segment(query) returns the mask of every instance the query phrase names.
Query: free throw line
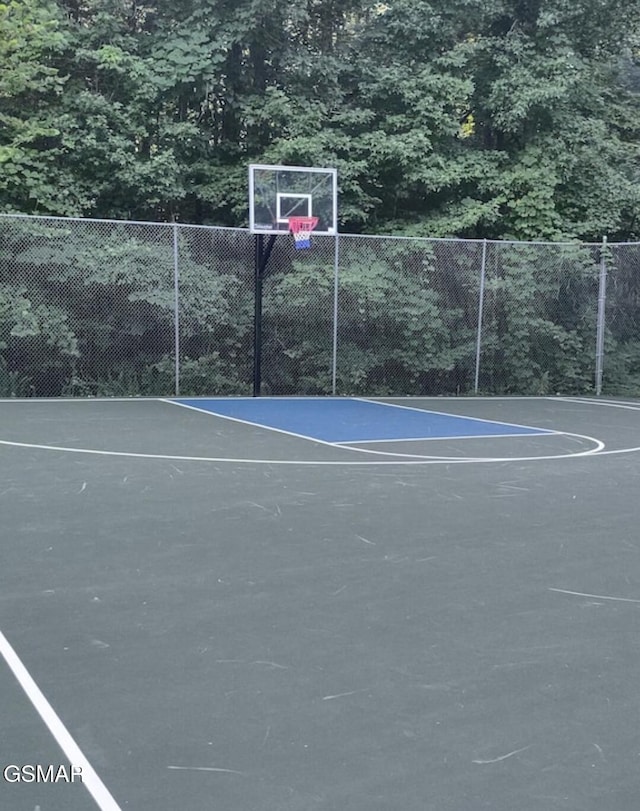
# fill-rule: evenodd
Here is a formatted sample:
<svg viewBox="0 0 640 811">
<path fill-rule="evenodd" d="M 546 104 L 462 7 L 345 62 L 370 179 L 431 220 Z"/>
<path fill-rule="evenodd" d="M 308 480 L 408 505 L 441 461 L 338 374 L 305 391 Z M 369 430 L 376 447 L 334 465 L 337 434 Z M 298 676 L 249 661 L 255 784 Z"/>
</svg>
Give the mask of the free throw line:
<svg viewBox="0 0 640 811">
<path fill-rule="evenodd" d="M 4 634 L 0 630 L 0 652 L 25 693 L 71 764 L 82 768 L 82 781 L 101 811 L 122 811 L 122 810 L 95 771 L 23 664 Z"/>
<path fill-rule="evenodd" d="M 549 433 L 531 434 L 533 433 L 521 434 L 493 434 L 473 435 L 451 436 L 439 436 L 417 437 L 385 439 L 375 439 L 355 440 L 345 441 L 343 440 L 333 443 L 335 446 L 348 445 L 383 443 L 417 442 L 432 441 L 455 441 L 471 439 L 522 438 L 534 438 L 551 436 L 555 437 L 563 435 L 563 432 L 547 432 Z"/>
</svg>

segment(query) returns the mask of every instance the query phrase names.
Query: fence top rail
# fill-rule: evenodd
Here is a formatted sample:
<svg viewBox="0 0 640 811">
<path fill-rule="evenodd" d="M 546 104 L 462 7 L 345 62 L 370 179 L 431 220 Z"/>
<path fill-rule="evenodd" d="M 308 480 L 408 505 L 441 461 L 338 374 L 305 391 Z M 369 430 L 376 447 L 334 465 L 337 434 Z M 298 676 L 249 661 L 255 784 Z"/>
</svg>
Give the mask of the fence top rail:
<svg viewBox="0 0 640 811">
<path fill-rule="evenodd" d="M 353 234 L 339 233 L 340 238 L 375 239 L 383 239 L 446 243 L 485 244 L 496 245 L 543 245 L 557 247 L 601 247 L 602 242 L 583 242 L 578 240 L 557 242 L 529 240 L 501 240 L 448 237 L 433 237 L 398 235 L 384 234 Z M 618 243 L 607 242 L 610 246 Z M 622 244 L 640 244 L 640 243 L 619 243 Z"/>
<path fill-rule="evenodd" d="M 184 228 L 193 228 L 230 231 L 248 232 L 248 229 L 234 227 L 198 225 L 172 221 L 170 222 L 153 221 L 125 220 L 102 218 L 74 217 L 66 217 L 54 215 L 34 215 L 18 213 L 0 213 L 0 219 L 48 220 L 64 222 L 96 223 L 103 224 L 124 225 L 155 226 L 171 228 L 175 227 Z"/>
<path fill-rule="evenodd" d="M 497 245 L 528 245 L 562 247 L 602 247 L 603 242 L 585 242 L 578 240 L 555 241 L 533 240 L 504 240 L 482 239 L 451 237 L 435 237 L 383 234 L 363 234 L 337 233 L 335 237 L 350 239 L 375 240 L 386 239 L 390 240 L 432 243 L 460 243 L 476 245 L 486 244 Z M 187 229 L 204 229 L 214 231 L 236 232 L 250 234 L 249 228 L 188 223 L 117 219 L 81 217 L 66 217 L 55 215 L 34 215 L 30 214 L 5 212 L 0 214 L 0 221 L 13 219 L 34 220 L 49 220 L 72 223 L 74 222 L 119 225 L 129 225 Z M 627 246 L 640 246 L 640 241 L 631 241 L 615 242 L 607 241 L 608 247 Z"/>
</svg>

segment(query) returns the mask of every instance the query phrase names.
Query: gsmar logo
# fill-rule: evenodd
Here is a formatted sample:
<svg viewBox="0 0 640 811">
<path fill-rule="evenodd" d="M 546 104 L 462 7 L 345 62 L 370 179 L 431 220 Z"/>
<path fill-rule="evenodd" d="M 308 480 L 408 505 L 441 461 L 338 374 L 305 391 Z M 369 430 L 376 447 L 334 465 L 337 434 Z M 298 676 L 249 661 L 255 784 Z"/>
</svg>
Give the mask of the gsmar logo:
<svg viewBox="0 0 640 811">
<path fill-rule="evenodd" d="M 82 767 L 70 765 L 50 765 L 46 766 L 30 764 L 17 765 L 11 764 L 4 767 L 2 773 L 4 780 L 9 783 L 67 783 L 82 782 Z"/>
</svg>

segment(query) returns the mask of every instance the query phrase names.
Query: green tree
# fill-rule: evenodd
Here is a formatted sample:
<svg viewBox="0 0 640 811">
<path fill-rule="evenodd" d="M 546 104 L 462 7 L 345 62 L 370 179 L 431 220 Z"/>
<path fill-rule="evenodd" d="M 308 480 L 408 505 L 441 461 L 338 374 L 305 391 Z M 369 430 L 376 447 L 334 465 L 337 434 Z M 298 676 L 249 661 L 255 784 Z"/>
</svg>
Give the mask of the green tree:
<svg viewBox="0 0 640 811">
<path fill-rule="evenodd" d="M 10 0 L 0 4 L 0 210 L 61 214 L 81 212 L 86 203 L 73 175 L 60 166 L 61 151 L 59 138 L 65 125 L 61 104 L 67 78 L 59 70 L 59 60 L 70 42 L 63 15 L 56 3 L 43 0 Z"/>
</svg>

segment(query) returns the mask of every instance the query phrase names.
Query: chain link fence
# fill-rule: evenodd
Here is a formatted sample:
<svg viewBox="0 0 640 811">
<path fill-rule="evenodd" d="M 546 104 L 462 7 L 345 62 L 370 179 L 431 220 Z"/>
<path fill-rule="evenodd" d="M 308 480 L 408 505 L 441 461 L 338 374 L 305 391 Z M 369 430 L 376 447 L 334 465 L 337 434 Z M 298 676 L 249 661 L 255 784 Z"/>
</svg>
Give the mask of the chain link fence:
<svg viewBox="0 0 640 811">
<path fill-rule="evenodd" d="M 514 394 L 531 395 L 591 393 L 594 389 L 598 290 L 599 286 L 599 248 L 587 245 L 565 244 L 530 244 L 504 242 L 487 244 L 483 298 L 483 317 L 480 335 L 479 391 L 488 394 Z"/>
<path fill-rule="evenodd" d="M 602 294 L 604 314 L 602 329 L 602 368 L 602 393 L 623 396 L 640 396 L 640 244 L 608 245 L 603 252 L 603 289 Z"/>
<path fill-rule="evenodd" d="M 323 236 L 313 238 L 313 247 L 309 250 L 296 250 L 291 237 L 283 235 L 277 237 L 267 266 L 263 289 L 262 358 L 262 393 L 267 394 L 332 394 L 335 255 L 335 238 Z"/>
<path fill-rule="evenodd" d="M 438 241 L 348 236 L 340 238 L 338 290 L 337 392 L 343 394 L 380 395 L 434 393 L 443 394 L 467 393 L 473 388 L 482 247 L 482 242 Z"/>
<path fill-rule="evenodd" d="M 462 394 L 581 394 L 640 395 L 640 244 L 598 245 L 439 240 L 342 235 L 313 237 L 313 249 L 296 251 L 287 235 L 275 237 L 262 282 L 261 389 L 262 394 L 421 395 Z M 0 396 L 89 396 L 250 395 L 255 387 L 256 237 L 245 230 L 197 226 L 1 215 L 0 220 Z"/>
</svg>

